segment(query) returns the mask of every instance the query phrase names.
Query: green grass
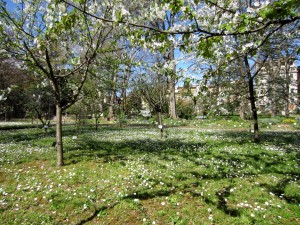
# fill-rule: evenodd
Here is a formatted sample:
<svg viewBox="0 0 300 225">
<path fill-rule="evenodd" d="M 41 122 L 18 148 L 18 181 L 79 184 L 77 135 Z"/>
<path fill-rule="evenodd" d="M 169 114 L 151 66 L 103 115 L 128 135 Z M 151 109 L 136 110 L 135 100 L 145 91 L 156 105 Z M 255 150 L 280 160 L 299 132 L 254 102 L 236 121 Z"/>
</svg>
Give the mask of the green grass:
<svg viewBox="0 0 300 225">
<path fill-rule="evenodd" d="M 55 139 L 54 129 L 50 128 L 47 136 L 39 129 L 0 130 L 0 224 L 157 224 L 300 224 L 300 167 L 300 132 L 296 130 L 290 131 L 273 131 L 263 130 L 259 144 L 251 143 L 252 137 L 247 126 L 238 121 L 228 121 L 227 130 L 225 122 L 215 121 L 199 121 L 196 126 L 167 128 L 165 137 L 161 140 L 158 128 L 138 126 L 115 127 L 101 126 L 98 131 L 88 128 L 64 127 L 65 166 L 60 168 L 56 167 L 56 153 L 52 144 Z M 72 139 L 76 135 L 78 139 Z"/>
</svg>

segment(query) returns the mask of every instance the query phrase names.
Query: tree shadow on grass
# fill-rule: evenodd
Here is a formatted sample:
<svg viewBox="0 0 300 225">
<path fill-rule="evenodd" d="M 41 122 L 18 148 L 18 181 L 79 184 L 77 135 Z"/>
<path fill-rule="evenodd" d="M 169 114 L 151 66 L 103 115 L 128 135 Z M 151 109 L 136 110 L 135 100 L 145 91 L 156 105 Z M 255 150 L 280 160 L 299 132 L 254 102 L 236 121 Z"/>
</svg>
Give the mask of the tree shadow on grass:
<svg viewBox="0 0 300 225">
<path fill-rule="evenodd" d="M 146 200 L 156 198 L 154 197 L 170 196 L 175 191 L 163 190 L 158 190 L 156 191 L 150 191 L 152 192 L 147 191 L 143 191 L 137 192 L 134 194 L 129 195 L 124 197 L 118 201 L 115 202 L 104 206 L 99 207 L 95 207 L 94 213 L 92 213 L 89 217 L 84 219 L 77 223 L 77 225 L 82 225 L 91 221 L 100 213 L 108 210 L 113 208 L 121 202 L 121 201 L 129 199 L 132 200 L 137 199 L 142 200 Z"/>
<path fill-rule="evenodd" d="M 98 208 L 95 208 L 94 213 L 89 216 L 89 217 L 77 223 L 77 225 L 82 225 L 91 221 L 101 212 L 106 211 L 106 210 L 114 208 L 114 207 L 120 203 L 121 202 L 115 202 L 113 203 L 108 205 L 102 206 Z"/>
<path fill-rule="evenodd" d="M 179 172 L 175 177 L 171 184 L 165 184 L 169 189 L 149 191 L 137 190 L 135 194 L 129 195 L 120 201 L 127 199 L 133 199 L 137 198 L 141 200 L 153 199 L 159 196 L 169 196 L 180 191 L 184 193 L 189 192 L 192 196 L 201 198 L 208 204 L 214 205 L 226 214 L 233 217 L 239 217 L 241 213 L 239 209 L 231 208 L 227 205 L 226 199 L 230 194 L 231 185 L 215 193 L 218 201 L 215 201 L 198 193 L 195 188 L 207 180 L 212 180 L 231 179 L 235 177 L 242 178 L 242 176 L 248 176 L 273 173 L 286 174 L 286 170 L 280 170 L 280 167 L 286 167 L 286 161 L 276 158 L 271 152 L 263 150 L 263 146 L 270 144 L 281 148 L 281 150 L 290 153 L 297 151 L 297 137 L 298 133 L 291 134 L 287 132 L 279 133 L 274 134 L 271 132 L 262 134 L 262 139 L 258 146 L 262 145 L 262 147 L 254 150 L 246 149 L 244 153 L 237 153 L 231 154 L 225 151 L 220 150 L 217 154 L 211 151 L 211 148 L 220 148 L 224 147 L 224 143 L 220 142 L 209 143 L 201 141 L 191 143 L 177 139 L 153 139 L 127 140 L 115 142 L 113 140 L 109 141 L 98 140 L 92 137 L 84 136 L 84 138 L 79 140 L 76 146 L 66 146 L 67 153 L 66 160 L 76 163 L 80 161 L 83 156 L 88 160 L 101 159 L 101 163 L 112 162 L 118 162 L 125 166 L 130 157 L 136 155 L 147 155 L 143 160 L 144 164 L 151 163 L 152 158 L 147 156 L 148 153 L 166 162 L 171 161 L 177 164 L 178 156 L 194 164 L 196 169 L 202 166 L 205 169 L 199 171 L 186 169 Z M 249 139 L 250 135 L 246 132 L 242 132 L 236 133 L 226 132 L 222 133 L 223 137 L 234 138 L 238 136 L 238 141 L 232 144 L 249 145 Z M 278 197 L 283 193 L 286 186 L 290 180 L 283 180 L 274 187 L 269 184 L 261 184 L 270 192 L 275 193 Z M 98 208 L 90 217 L 77 224 L 83 224 L 92 220 L 102 211 L 107 210 L 115 206 Z M 179 185 L 178 183 L 183 180 L 185 176 L 189 179 L 189 175 L 195 179 Z M 288 197 L 284 197 L 290 204 L 296 200 Z M 300 175 L 299 172 L 290 170 L 288 173 L 293 174 Z M 221 164 L 214 165 L 213 160 Z M 207 159 L 207 162 L 198 159 Z M 172 184 L 176 189 L 171 189 Z M 242 174 L 236 171 L 242 170 Z M 238 167 L 243 164 L 245 167 Z M 291 146 L 296 146 L 293 150 Z M 232 145 L 229 142 L 227 146 Z"/>
<path fill-rule="evenodd" d="M 296 145 L 300 144 L 300 131 L 296 130 L 297 131 L 262 131 L 260 134 L 260 140 L 259 144 L 263 144 L 270 143 L 277 145 L 283 145 L 287 143 Z M 219 132 L 220 136 L 227 137 L 232 139 L 236 139 L 239 144 L 249 143 L 249 141 L 252 141 L 253 135 L 253 133 L 245 131 L 221 131 L 223 132 Z M 213 131 L 212 133 L 207 135 L 213 135 L 214 133 Z"/>
<path fill-rule="evenodd" d="M 67 146 L 65 147 L 66 153 L 66 161 L 74 161 L 79 162 L 81 157 L 83 157 L 92 160 L 96 158 L 102 158 L 102 162 L 122 161 L 127 160 L 129 156 L 134 156 L 134 155 L 147 153 L 157 155 L 166 160 L 168 158 L 175 158 L 171 156 L 180 156 L 193 158 L 199 155 L 197 152 L 189 151 L 193 148 L 197 147 L 196 148 L 200 149 L 204 147 L 206 143 L 189 143 L 183 142 L 177 139 L 171 139 L 153 140 L 149 139 L 135 140 L 127 140 L 119 142 L 109 141 L 102 141 L 96 140 L 91 137 L 84 137 L 84 139 L 78 141 L 77 145 L 69 147 Z M 147 159 L 145 159 L 145 163 L 147 163 Z"/>
<path fill-rule="evenodd" d="M 230 190 L 231 186 L 225 187 L 214 194 L 218 197 L 216 202 L 206 196 L 202 196 L 194 189 L 207 180 L 212 180 L 231 179 L 235 177 L 241 178 L 243 176 L 273 173 L 285 174 L 284 170 L 274 168 L 286 167 L 286 161 L 274 157 L 272 153 L 267 151 L 263 151 L 263 146 L 270 144 L 279 148 L 287 153 L 291 153 L 297 151 L 297 138 L 300 133 L 291 133 L 288 132 L 276 133 L 271 132 L 262 134 L 261 141 L 257 146 L 262 145 L 262 148 L 257 150 L 246 149 L 244 153 L 237 153 L 231 154 L 222 150 L 224 146 L 224 141 L 209 143 L 201 141 L 191 143 L 177 139 L 168 138 L 159 140 L 154 139 L 126 140 L 118 142 L 98 140 L 91 137 L 85 137 L 75 146 L 67 148 L 68 153 L 67 158 L 69 161 L 79 156 L 76 162 L 80 161 L 80 157 L 86 157 L 88 160 L 99 159 L 104 163 L 109 162 L 118 162 L 125 165 L 130 156 L 147 154 L 154 155 L 164 161 L 172 161 L 176 163 L 179 157 L 180 157 L 194 164 L 196 168 L 203 166 L 205 172 L 186 169 L 176 175 L 172 184 L 167 184 L 166 185 L 169 189 L 149 191 L 138 191 L 134 194 L 129 195 L 120 200 L 131 199 L 137 198 L 141 200 L 152 199 L 161 196 L 169 196 L 175 193 L 182 192 L 184 193 L 189 192 L 192 196 L 201 198 L 208 204 L 214 205 L 226 214 L 233 217 L 237 217 L 241 216 L 241 211 L 228 206 L 226 200 L 230 195 Z M 220 135 L 230 139 L 238 138 L 233 144 L 243 145 L 248 146 L 252 136 L 253 135 L 246 132 L 225 132 Z M 275 186 L 268 184 L 261 184 L 270 192 L 275 193 L 278 197 L 283 193 L 286 186 L 290 180 L 284 180 Z M 83 224 L 92 220 L 100 212 L 110 209 L 112 207 L 101 207 L 90 217 L 77 224 Z M 192 180 L 180 185 L 178 183 L 183 180 L 186 175 L 189 180 L 189 174 L 199 181 Z M 219 165 L 216 167 L 211 161 L 225 162 L 225 166 Z M 151 158 L 144 157 L 144 163 L 153 163 Z M 288 197 L 284 197 L 290 204 L 296 200 Z M 211 148 L 219 148 L 222 149 L 217 153 L 211 151 Z M 298 171 L 288 171 L 289 174 L 294 173 L 299 175 Z M 249 167 L 238 168 L 241 165 L 249 165 Z M 207 158 L 207 162 L 198 159 L 202 159 Z M 236 172 L 242 170 L 243 175 Z M 175 186 L 175 189 L 171 189 L 171 185 Z M 229 142 L 227 146 L 232 145 Z M 228 170 L 229 166 L 232 170 Z"/>
<path fill-rule="evenodd" d="M 77 163 L 83 159 L 88 160 L 96 160 L 103 163 L 110 162 L 124 162 L 130 157 L 136 155 L 143 155 L 148 154 L 155 155 L 162 160 L 176 162 L 179 156 L 193 163 L 198 166 L 203 166 L 209 168 L 212 166 L 210 160 L 214 159 L 227 164 L 224 166 L 218 166 L 218 174 L 208 175 L 204 175 L 210 179 L 222 179 L 228 177 L 228 172 L 225 168 L 229 166 L 233 168 L 242 165 L 249 165 L 254 169 L 245 171 L 245 175 L 254 175 L 258 173 L 265 173 L 274 172 L 283 174 L 286 171 L 280 169 L 276 170 L 276 166 L 285 168 L 285 163 L 284 156 L 277 155 L 277 159 L 273 158 L 274 155 L 271 152 L 263 150 L 264 146 L 270 144 L 279 148 L 287 153 L 296 152 L 300 155 L 296 148 L 298 133 L 294 133 L 282 132 L 282 136 L 277 132 L 274 136 L 273 132 L 263 134 L 261 143 L 257 144 L 258 148 L 253 150 L 249 149 L 249 133 L 245 132 L 223 132 L 220 137 L 221 141 L 212 143 L 201 142 L 189 142 L 178 139 L 171 138 L 157 139 L 148 139 L 126 140 L 115 142 L 112 140 L 108 141 L 98 140 L 91 136 L 85 135 L 77 141 L 75 145 L 65 146 L 66 154 L 65 156 L 66 164 Z M 233 143 L 224 143 L 223 137 L 234 139 L 238 135 L 238 143 L 234 142 L 233 145 L 237 144 L 241 146 L 245 145 L 245 152 L 235 152 L 231 154 L 222 150 L 225 146 L 229 146 Z M 144 157 L 144 163 L 151 163 L 151 158 Z M 212 148 L 221 150 L 217 152 L 211 152 Z M 289 171 L 293 174 L 298 171 Z M 106 130 L 101 132 L 108 132 Z M 294 146 L 295 148 L 291 150 Z"/>
<path fill-rule="evenodd" d="M 54 124 L 53 126 L 49 127 L 46 134 L 44 129 L 40 127 L 34 128 L 10 129 L 12 130 L 10 130 L 4 131 L 0 129 L 3 135 L 0 136 L 0 143 L 4 143 L 15 142 L 15 143 L 22 142 L 33 142 L 34 144 L 34 140 L 37 140 L 45 138 L 52 138 L 54 142 L 55 140 L 55 135 L 56 133 Z M 76 129 L 74 125 L 63 125 L 63 137 L 71 136 L 89 132 L 93 132 L 95 131 L 92 127 L 88 126 L 87 126 L 83 129 Z M 115 128 L 109 128 L 109 131 L 110 130 L 117 129 Z M 104 127 L 103 130 L 108 129 L 108 128 Z"/>
<path fill-rule="evenodd" d="M 152 158 L 147 156 L 153 155 L 163 161 L 172 161 L 179 164 L 178 157 L 194 164 L 195 168 L 203 167 L 203 171 L 185 169 L 175 176 L 175 182 L 185 179 L 189 179 L 189 174 L 200 181 L 207 180 L 211 180 L 230 179 L 236 177 L 251 175 L 275 173 L 280 174 L 294 174 L 296 177 L 300 175 L 299 171 L 289 169 L 285 170 L 286 166 L 285 156 L 280 156 L 276 158 L 269 151 L 245 149 L 245 153 L 237 153 L 231 154 L 222 149 L 226 146 L 235 145 L 248 146 L 253 134 L 246 132 L 227 132 L 218 133 L 221 139 L 211 143 L 202 141 L 199 137 L 199 142 L 188 142 L 184 140 L 172 138 L 156 139 L 149 139 L 145 138 L 137 140 L 131 140 L 129 139 L 117 142 L 110 140 L 105 141 L 96 139 L 85 133 L 71 144 L 65 143 L 66 156 L 66 164 L 76 163 L 82 160 L 98 160 L 102 163 L 113 162 L 117 162 L 125 166 L 129 158 L 135 155 L 144 156 L 143 161 L 145 164 L 152 163 Z M 274 146 L 288 154 L 296 152 L 297 157 L 296 159 L 299 164 L 299 140 L 300 132 L 264 132 L 261 136 L 261 142 L 257 144 L 258 148 L 268 145 Z M 220 196 L 218 193 L 218 202 L 214 202 L 207 198 L 203 200 L 210 204 L 215 204 L 219 209 L 232 216 L 239 216 L 239 212 L 234 209 L 228 208 L 224 201 L 226 197 L 226 190 Z M 167 196 L 173 193 L 170 189 L 151 192 L 137 192 L 139 199 L 150 199 L 159 196 Z M 268 191 L 272 192 L 279 196 L 283 193 L 290 180 L 283 180 L 275 186 L 264 184 Z M 24 132 L 21 136 L 17 135 L 9 137 L 21 141 L 25 140 L 30 141 L 41 137 L 39 132 L 27 135 Z M 175 190 L 188 191 L 194 196 L 199 196 L 197 192 L 193 191 L 194 180 Z M 92 220 L 99 212 L 107 210 L 113 207 L 105 207 L 97 208 L 93 215 L 79 223 L 80 225 Z M 101 128 L 98 133 L 105 132 L 115 131 L 119 129 Z M 64 132 L 65 137 L 74 135 L 74 131 L 69 130 Z M 292 203 L 296 200 L 289 197 L 285 197 L 287 201 Z M 220 149 L 217 153 L 212 151 L 211 148 Z M 126 198 L 137 198 L 137 196 L 131 195 Z M 208 133 L 207 135 L 214 135 L 214 133 Z M 162 168 L 165 165 L 158 165 Z M 241 170 L 242 174 L 237 172 Z"/>
<path fill-rule="evenodd" d="M 191 189 L 186 190 L 188 189 L 177 188 L 173 189 L 155 190 L 143 190 L 137 191 L 133 194 L 128 195 L 111 204 L 99 207 L 95 207 L 94 213 L 93 213 L 87 218 L 86 218 L 76 224 L 81 225 L 87 223 L 93 220 L 99 213 L 104 212 L 115 207 L 117 205 L 123 201 L 130 200 L 134 201 L 135 199 L 142 200 L 140 201 L 152 199 L 159 197 L 168 197 L 172 195 L 182 191 L 184 193 L 190 193 L 193 197 L 197 197 L 201 198 L 208 204 L 212 205 L 216 205 L 218 209 L 222 211 L 226 214 L 233 217 L 239 217 L 240 215 L 240 210 L 229 208 L 225 199 L 230 195 L 229 188 L 230 190 L 231 186 L 228 187 L 226 187 L 218 192 L 216 192 L 216 197 L 217 195 L 219 201 L 215 202 L 210 199 L 206 197 L 201 196 L 200 194 L 195 192 Z"/>
<path fill-rule="evenodd" d="M 34 128 L 36 129 L 32 129 L 28 130 L 29 129 L 12 130 L 3 132 L 3 135 L 0 136 L 0 142 L 4 144 L 4 143 L 8 143 L 12 142 L 16 143 L 21 142 L 25 142 L 23 141 L 29 142 L 33 141 L 37 139 L 40 139 L 45 137 L 45 132 L 40 128 Z M 54 131 L 49 131 L 48 133 L 48 137 L 54 136 Z"/>
<path fill-rule="evenodd" d="M 169 196 L 177 191 L 173 190 L 157 190 L 155 191 L 138 191 L 133 194 L 127 196 L 123 199 L 134 199 L 145 200 L 152 199 L 156 197 L 165 197 Z"/>
<path fill-rule="evenodd" d="M 270 192 L 276 195 L 277 197 L 285 199 L 289 204 L 298 204 L 300 201 L 299 193 L 297 196 L 292 196 L 286 195 L 285 191 L 286 187 L 298 178 L 298 175 L 294 176 L 292 174 L 291 178 L 284 178 L 279 181 L 276 185 L 272 185 L 265 183 L 260 184 L 260 186 L 265 188 Z"/>
<path fill-rule="evenodd" d="M 225 187 L 221 190 L 217 192 L 216 191 L 216 195 L 218 199 L 217 207 L 218 209 L 223 211 L 224 213 L 234 217 L 239 217 L 241 213 L 240 212 L 239 210 L 231 208 L 228 206 L 226 198 L 228 198 L 230 195 L 230 189 L 234 186 L 227 186 L 229 187 Z"/>
</svg>

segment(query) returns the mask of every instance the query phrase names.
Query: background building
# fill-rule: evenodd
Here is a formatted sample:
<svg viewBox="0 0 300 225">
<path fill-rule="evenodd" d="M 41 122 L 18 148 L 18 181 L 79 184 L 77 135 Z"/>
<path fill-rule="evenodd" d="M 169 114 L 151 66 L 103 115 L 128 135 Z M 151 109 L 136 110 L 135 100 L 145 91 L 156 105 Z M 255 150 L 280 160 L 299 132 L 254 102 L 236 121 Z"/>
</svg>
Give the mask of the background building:
<svg viewBox="0 0 300 225">
<path fill-rule="evenodd" d="M 260 113 L 269 113 L 273 115 L 287 115 L 294 112 L 299 111 L 299 99 L 300 89 L 299 85 L 300 79 L 300 67 L 297 67 L 295 63 L 288 62 L 287 60 L 279 60 L 275 61 L 269 60 L 261 70 L 256 79 L 257 101 L 257 106 Z"/>
</svg>

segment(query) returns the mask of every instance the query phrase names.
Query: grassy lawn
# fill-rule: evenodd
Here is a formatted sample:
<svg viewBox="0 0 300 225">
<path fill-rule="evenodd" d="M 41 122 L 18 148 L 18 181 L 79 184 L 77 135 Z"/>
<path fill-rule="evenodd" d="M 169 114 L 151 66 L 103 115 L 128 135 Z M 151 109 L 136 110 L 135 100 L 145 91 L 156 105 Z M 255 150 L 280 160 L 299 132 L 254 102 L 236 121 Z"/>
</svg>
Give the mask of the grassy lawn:
<svg viewBox="0 0 300 225">
<path fill-rule="evenodd" d="M 102 126 L 96 131 L 91 128 L 76 130 L 74 126 L 64 127 L 65 166 L 60 168 L 56 167 L 56 152 L 52 144 L 55 138 L 54 129 L 50 128 L 47 136 L 38 128 L 11 130 L 0 130 L 0 224 L 141 224 L 196 224 L 300 224 L 300 131 L 296 129 L 288 130 L 279 127 L 277 131 L 268 127 L 273 125 L 268 122 L 261 134 L 261 142 L 257 144 L 251 143 L 252 135 L 249 131 L 249 124 L 233 121 L 228 125 L 230 129 L 224 129 L 226 123 L 216 122 L 202 122 L 186 127 L 176 126 L 167 128 L 163 139 L 160 138 L 159 130 L 155 127 L 147 126 L 125 126 L 121 128 L 116 127 Z"/>
</svg>

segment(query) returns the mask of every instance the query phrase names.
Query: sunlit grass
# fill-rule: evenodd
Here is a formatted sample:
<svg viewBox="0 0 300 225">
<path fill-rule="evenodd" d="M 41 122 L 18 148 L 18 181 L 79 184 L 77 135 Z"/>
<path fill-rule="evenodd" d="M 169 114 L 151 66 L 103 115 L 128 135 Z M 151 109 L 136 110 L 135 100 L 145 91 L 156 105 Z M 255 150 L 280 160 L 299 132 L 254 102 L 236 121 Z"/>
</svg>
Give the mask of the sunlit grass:
<svg viewBox="0 0 300 225">
<path fill-rule="evenodd" d="M 40 129 L 0 131 L 0 224 L 158 224 L 300 224 L 300 198 L 299 165 L 300 161 L 299 132 L 262 132 L 260 144 L 252 144 L 252 135 L 246 127 L 242 130 L 228 130 L 200 129 L 195 126 L 186 128 L 179 127 L 167 128 L 162 140 L 157 128 L 128 126 L 111 128 L 102 126 L 97 132 L 90 128 L 64 127 L 65 166 L 60 168 L 55 166 L 55 148 L 51 146 L 55 139 L 54 130 L 49 129 L 48 136 Z"/>
</svg>

